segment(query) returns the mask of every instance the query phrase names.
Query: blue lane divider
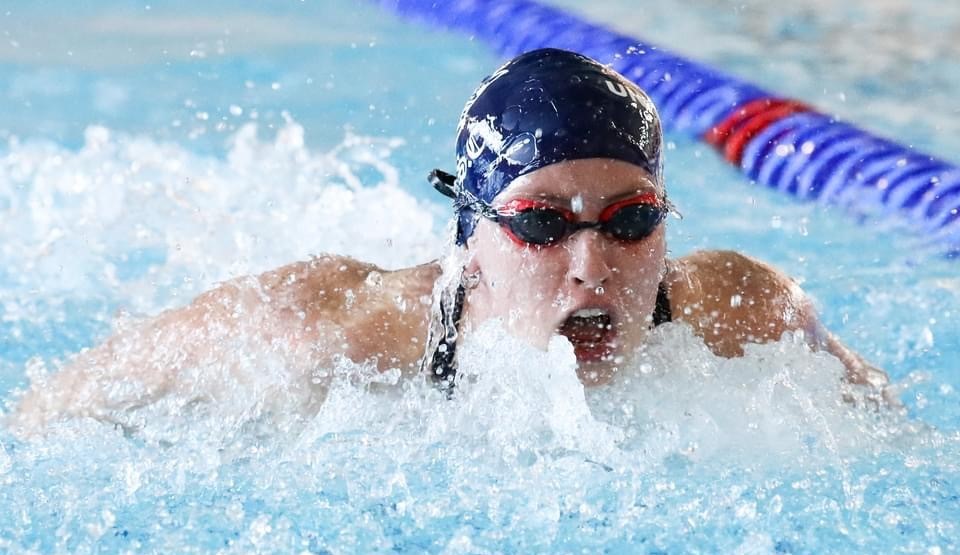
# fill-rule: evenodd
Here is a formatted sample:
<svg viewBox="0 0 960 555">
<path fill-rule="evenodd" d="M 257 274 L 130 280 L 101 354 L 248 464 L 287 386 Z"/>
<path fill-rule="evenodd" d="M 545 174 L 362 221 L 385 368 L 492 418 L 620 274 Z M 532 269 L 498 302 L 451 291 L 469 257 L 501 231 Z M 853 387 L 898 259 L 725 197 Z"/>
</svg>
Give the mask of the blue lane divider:
<svg viewBox="0 0 960 555">
<path fill-rule="evenodd" d="M 579 52 L 606 63 L 646 90 L 659 108 L 666 129 L 704 139 L 716 147 L 751 179 L 796 198 L 841 206 L 856 214 L 898 218 L 920 233 L 932 238 L 949 253 L 960 254 L 960 167 L 875 135 L 777 95 L 749 83 L 650 44 L 583 20 L 560 9 L 528 0 L 379 0 L 381 5 L 404 16 L 452 29 L 487 42 L 504 58 L 542 47 L 555 47 Z"/>
</svg>

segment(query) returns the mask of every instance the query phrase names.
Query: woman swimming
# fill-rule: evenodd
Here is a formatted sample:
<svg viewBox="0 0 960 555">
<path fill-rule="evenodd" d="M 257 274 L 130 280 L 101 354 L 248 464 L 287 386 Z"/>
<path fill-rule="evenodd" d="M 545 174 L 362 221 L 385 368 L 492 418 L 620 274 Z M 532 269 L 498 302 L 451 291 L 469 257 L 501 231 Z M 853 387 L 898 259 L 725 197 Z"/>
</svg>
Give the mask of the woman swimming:
<svg viewBox="0 0 960 555">
<path fill-rule="evenodd" d="M 236 279 L 200 296 L 188 306 L 166 312 L 79 355 L 63 370 L 31 386 L 11 419 L 12 428 L 26 434 L 62 417 L 87 416 L 120 423 L 124 413 L 174 394 L 198 400 L 219 398 L 225 389 L 259 378 L 258 369 L 276 363 L 308 392 L 325 386 L 313 373 L 343 357 L 412 375 L 422 369 L 447 386 L 455 382 L 457 341 L 488 320 L 498 319 L 511 334 L 542 348 L 558 333 L 574 345 L 580 379 L 586 386 L 609 383 L 643 345 L 651 327 L 670 320 L 687 324 L 718 356 L 741 356 L 745 343 L 776 341 L 786 332 L 802 332 L 812 348 L 829 351 L 845 364 L 847 381 L 882 389 L 887 376 L 867 364 L 820 325 L 809 301 L 795 283 L 772 267 L 734 252 L 706 251 L 668 261 L 664 225 L 672 208 L 663 183 L 661 126 L 655 107 L 644 92 L 617 73 L 579 54 L 546 48 L 520 55 L 485 79 L 465 107 L 458 126 L 456 175 L 434 170 L 430 178 L 437 189 L 454 200 L 457 242 L 447 260 L 390 272 L 343 256 L 321 256 L 256 276 Z"/>
</svg>

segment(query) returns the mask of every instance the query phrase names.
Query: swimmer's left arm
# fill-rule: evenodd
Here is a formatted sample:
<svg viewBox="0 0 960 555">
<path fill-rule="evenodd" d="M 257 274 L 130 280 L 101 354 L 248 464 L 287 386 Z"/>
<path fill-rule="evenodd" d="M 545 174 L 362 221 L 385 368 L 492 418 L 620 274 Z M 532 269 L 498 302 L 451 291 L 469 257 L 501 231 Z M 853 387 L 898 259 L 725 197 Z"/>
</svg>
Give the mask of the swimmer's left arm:
<svg viewBox="0 0 960 555">
<path fill-rule="evenodd" d="M 667 280 L 675 318 L 690 323 L 695 331 L 716 354 L 727 357 L 742 356 L 744 344 L 778 341 L 785 332 L 802 332 L 812 349 L 827 351 L 837 357 L 846 367 L 846 380 L 851 383 L 869 385 L 881 391 L 889 382 L 886 374 L 868 363 L 858 354 L 847 347 L 821 324 L 810 299 L 792 279 L 767 264 L 734 252 L 726 251 L 706 251 L 696 253 L 673 262 Z"/>
<path fill-rule="evenodd" d="M 847 368 L 846 380 L 851 383 L 870 386 L 879 391 L 884 390 L 889 384 L 889 378 L 884 371 L 868 363 L 863 357 L 845 345 L 833 334 L 821 324 L 811 307 L 807 329 L 805 329 L 806 336 L 814 348 L 824 350 L 836 356 Z"/>
</svg>

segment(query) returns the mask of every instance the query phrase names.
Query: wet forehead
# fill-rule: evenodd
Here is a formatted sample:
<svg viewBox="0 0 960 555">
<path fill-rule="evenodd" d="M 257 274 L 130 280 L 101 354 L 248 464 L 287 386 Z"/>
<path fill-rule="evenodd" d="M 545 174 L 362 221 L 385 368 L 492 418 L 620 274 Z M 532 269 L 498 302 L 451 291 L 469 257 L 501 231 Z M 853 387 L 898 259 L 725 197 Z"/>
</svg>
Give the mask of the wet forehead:
<svg viewBox="0 0 960 555">
<path fill-rule="evenodd" d="M 588 159 L 563 162 L 544 167 L 514 180 L 506 190 L 497 197 L 497 202 L 505 202 L 517 198 L 534 198 L 561 205 L 569 204 L 573 201 L 600 206 L 642 193 L 653 193 L 662 198 L 664 189 L 648 172 L 638 166 L 617 160 L 601 159 Z"/>
</svg>

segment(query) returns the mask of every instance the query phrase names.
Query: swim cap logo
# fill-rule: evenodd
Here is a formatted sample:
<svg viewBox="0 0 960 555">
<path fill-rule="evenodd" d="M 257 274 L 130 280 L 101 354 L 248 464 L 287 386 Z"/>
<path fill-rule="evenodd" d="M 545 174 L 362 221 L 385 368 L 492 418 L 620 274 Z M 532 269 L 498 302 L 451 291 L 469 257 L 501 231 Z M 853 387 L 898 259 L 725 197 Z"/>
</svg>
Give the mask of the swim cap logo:
<svg viewBox="0 0 960 555">
<path fill-rule="evenodd" d="M 499 156 L 503 149 L 504 145 L 504 137 L 496 127 L 494 123 L 495 119 L 493 116 L 487 116 L 485 119 L 468 121 L 466 125 L 468 136 L 465 146 L 466 154 L 469 159 L 474 160 L 480 157 L 485 149 L 489 149 L 495 154 Z"/>
<path fill-rule="evenodd" d="M 604 79 L 607 89 L 616 96 L 631 100 L 633 105 L 639 112 L 648 124 L 655 125 L 657 120 L 656 110 L 651 100 L 641 91 L 633 87 L 623 83 L 612 81 L 608 79 Z M 634 130 L 635 136 L 627 138 L 634 142 L 641 150 L 645 151 L 650 147 L 651 134 L 651 130 L 647 124 Z M 659 135 L 659 130 L 654 131 Z"/>
<path fill-rule="evenodd" d="M 511 164 L 516 165 L 527 165 L 533 162 L 538 156 L 538 151 L 534 134 L 529 132 L 524 132 L 512 138 L 503 150 L 501 157 Z"/>
<path fill-rule="evenodd" d="M 457 170 L 457 181 L 458 185 L 462 187 L 467 177 L 468 165 L 467 160 L 463 157 L 458 157 L 456 162 Z"/>
<path fill-rule="evenodd" d="M 482 139 L 479 134 L 469 134 L 465 147 L 467 157 L 472 160 L 478 158 L 482 153 L 484 147 Z"/>
<path fill-rule="evenodd" d="M 652 103 L 647 97 L 632 87 L 628 87 L 621 83 L 616 83 L 608 79 L 604 79 L 608 90 L 612 93 L 623 98 L 628 98 L 636 103 L 642 112 L 650 112 L 652 109 Z M 649 114 L 645 114 L 649 121 L 650 117 Z"/>
</svg>

